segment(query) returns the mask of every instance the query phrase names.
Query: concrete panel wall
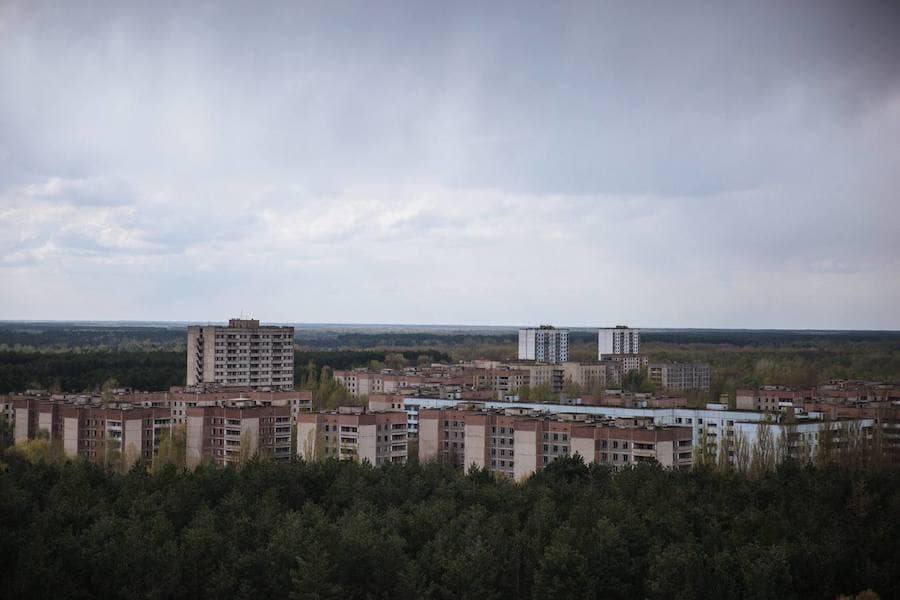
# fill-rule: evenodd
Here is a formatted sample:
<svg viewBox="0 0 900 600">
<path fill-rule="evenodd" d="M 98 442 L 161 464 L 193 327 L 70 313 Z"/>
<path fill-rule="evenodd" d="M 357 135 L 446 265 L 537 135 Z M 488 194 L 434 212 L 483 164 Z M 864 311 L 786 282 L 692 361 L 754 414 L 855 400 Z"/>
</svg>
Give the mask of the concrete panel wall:
<svg viewBox="0 0 900 600">
<path fill-rule="evenodd" d="M 368 460 L 372 465 L 376 465 L 377 433 L 377 427 L 375 423 L 370 425 L 360 425 L 358 428 L 358 459 L 360 463 L 364 460 Z"/>
<path fill-rule="evenodd" d="M 662 441 L 656 443 L 656 459 L 663 467 L 674 467 L 674 462 L 673 458 L 674 454 L 674 445 L 672 441 Z"/>
<path fill-rule="evenodd" d="M 515 457 L 514 478 L 518 481 L 526 478 L 536 471 L 540 458 L 537 453 L 539 432 L 516 429 L 514 436 L 514 445 Z"/>
<path fill-rule="evenodd" d="M 123 422 L 123 436 L 121 450 L 124 464 L 126 469 L 131 467 L 141 457 L 141 450 L 143 443 L 143 426 L 142 419 L 128 419 Z"/>
<path fill-rule="evenodd" d="M 63 447 L 66 455 L 72 457 L 76 457 L 78 453 L 79 421 L 77 417 L 66 417 L 63 422 Z"/>
<path fill-rule="evenodd" d="M 248 443 L 250 444 L 248 456 L 254 456 L 259 450 L 259 418 L 243 418 L 241 422 L 241 445 Z M 242 447 L 242 452 L 248 450 Z"/>
<path fill-rule="evenodd" d="M 586 464 L 590 464 L 592 462 L 596 462 L 595 441 L 593 438 L 583 438 L 573 437 L 571 440 L 571 453 L 574 457 L 575 453 L 580 454 Z"/>
<path fill-rule="evenodd" d="M 17 443 L 23 442 L 28 439 L 29 410 L 26 408 L 16 408 L 15 413 L 15 425 L 14 429 L 15 441 Z"/>
<path fill-rule="evenodd" d="M 486 438 L 486 427 L 479 424 L 467 424 L 465 427 L 465 439 L 459 441 L 464 442 L 464 468 L 468 469 L 473 465 L 483 469 L 489 463 L 487 458 L 488 450 L 488 444 Z"/>
<path fill-rule="evenodd" d="M 44 413 L 39 413 L 38 418 L 38 427 L 39 431 L 44 429 L 48 434 L 52 434 L 52 414 L 48 412 Z"/>
<path fill-rule="evenodd" d="M 193 468 L 200 464 L 202 457 L 203 429 L 203 417 L 197 416 L 188 416 L 186 419 L 186 464 L 188 468 Z"/>
<path fill-rule="evenodd" d="M 315 423 L 300 422 L 297 426 L 297 446 L 296 451 L 298 456 L 306 460 L 314 460 L 317 458 L 318 446 L 318 440 L 317 427 Z"/>
<path fill-rule="evenodd" d="M 424 419 L 419 421 L 418 427 L 419 445 L 419 457 L 420 461 L 424 462 L 438 459 L 440 450 L 439 429 L 439 419 Z"/>
</svg>

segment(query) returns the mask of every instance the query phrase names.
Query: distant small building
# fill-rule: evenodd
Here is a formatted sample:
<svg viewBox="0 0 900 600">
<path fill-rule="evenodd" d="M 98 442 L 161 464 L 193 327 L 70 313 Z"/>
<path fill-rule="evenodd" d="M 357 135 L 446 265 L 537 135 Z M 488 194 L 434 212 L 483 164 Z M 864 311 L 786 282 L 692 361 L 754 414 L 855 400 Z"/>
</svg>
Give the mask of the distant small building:
<svg viewBox="0 0 900 600">
<path fill-rule="evenodd" d="M 543 325 L 537 328 L 524 328 L 519 330 L 518 353 L 518 359 L 555 364 L 568 362 L 568 329 L 557 329 L 548 325 Z"/>
<path fill-rule="evenodd" d="M 670 391 L 682 391 L 695 390 L 708 391 L 710 387 L 711 371 L 709 364 L 695 363 L 684 363 L 674 362 L 672 363 L 653 363 L 649 364 L 648 372 L 651 383 L 659 389 Z"/>
<path fill-rule="evenodd" d="M 636 355 L 640 353 L 640 331 L 623 325 L 620 325 L 613 328 L 601 328 L 598 332 L 598 360 L 603 360 L 618 355 Z"/>
</svg>

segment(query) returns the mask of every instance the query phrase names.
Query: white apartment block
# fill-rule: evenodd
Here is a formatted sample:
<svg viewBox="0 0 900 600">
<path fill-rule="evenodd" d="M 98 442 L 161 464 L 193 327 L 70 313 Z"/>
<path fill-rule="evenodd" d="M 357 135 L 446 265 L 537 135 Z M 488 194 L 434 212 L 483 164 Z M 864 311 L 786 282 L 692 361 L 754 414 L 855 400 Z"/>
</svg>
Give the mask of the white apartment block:
<svg viewBox="0 0 900 600">
<path fill-rule="evenodd" d="M 280 389 L 293 388 L 293 327 L 261 326 L 258 320 L 244 319 L 231 319 L 227 327 L 211 325 L 207 326 L 189 326 L 187 340 L 187 387 L 213 385 L 217 386 Z"/>
<path fill-rule="evenodd" d="M 538 362 L 556 364 L 568 362 L 568 330 L 555 328 L 548 325 L 543 325 L 538 328 L 524 328 L 519 330 L 519 337 L 518 360 L 530 360 Z"/>
<path fill-rule="evenodd" d="M 604 328 L 599 330 L 598 335 L 598 359 L 602 360 L 606 357 L 615 355 L 632 354 L 639 354 L 640 350 L 640 331 L 624 326 L 617 326 L 614 328 Z"/>
</svg>

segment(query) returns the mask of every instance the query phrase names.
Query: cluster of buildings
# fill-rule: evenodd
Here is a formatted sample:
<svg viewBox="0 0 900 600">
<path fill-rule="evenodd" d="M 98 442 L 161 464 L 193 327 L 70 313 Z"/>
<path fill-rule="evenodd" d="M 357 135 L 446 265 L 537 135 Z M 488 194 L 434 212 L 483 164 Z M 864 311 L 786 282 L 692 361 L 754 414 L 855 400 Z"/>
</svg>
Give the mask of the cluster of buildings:
<svg viewBox="0 0 900 600">
<path fill-rule="evenodd" d="M 298 415 L 312 411 L 312 393 L 308 391 L 264 391 L 249 389 L 207 391 L 177 388 L 166 392 L 135 392 L 128 390 L 114 390 L 107 395 L 50 394 L 39 389 L 0 397 L 0 403 L 12 424 L 16 443 L 44 436 L 52 442 L 60 443 L 66 455 L 103 463 L 116 458 L 127 468 L 140 459 L 151 461 L 158 453 L 164 432 L 180 427 L 185 433 L 187 466 L 195 466 L 203 462 L 228 465 L 255 454 L 264 454 L 275 459 L 289 459 L 291 455 L 291 428 Z"/>
<path fill-rule="evenodd" d="M 708 389 L 710 372 L 703 365 L 647 364 L 640 352 L 640 332 L 622 326 L 598 332 L 598 363 L 585 364 L 568 361 L 567 331 L 546 326 L 520 331 L 518 362 L 480 361 L 374 372 L 364 369 L 333 373 L 355 398 L 366 398 L 369 406 L 314 412 L 312 391 L 293 389 L 293 360 L 292 327 L 263 327 L 255 320 L 233 319 L 227 327 L 195 326 L 188 330 L 187 386 L 163 392 L 108 391 L 101 395 L 53 394 L 38 390 L 0 397 L 0 408 L 14 426 L 15 442 L 44 437 L 61 446 L 67 456 L 128 468 L 138 460 L 152 461 L 159 453 L 167 432 L 183 432 L 184 465 L 191 468 L 203 463 L 237 465 L 258 454 L 280 462 L 295 456 L 308 460 L 330 459 L 364 461 L 376 466 L 406 462 L 411 455 L 467 468 L 474 466 L 519 481 L 561 457 L 579 455 L 588 462 L 619 467 L 651 460 L 670 468 L 685 469 L 704 461 L 746 470 L 761 455 L 774 462 L 790 458 L 807 463 L 837 456 L 872 457 L 896 463 L 900 457 L 900 386 L 870 382 L 835 381 L 806 391 L 773 386 L 737 391 L 734 408 L 716 402 L 693 408 L 679 395 L 629 392 L 607 388 L 635 368 L 645 368 L 661 390 Z M 517 392 L 526 387 L 543 386 L 560 394 L 556 403 L 525 401 Z M 589 397 L 568 398 L 563 392 L 568 382 L 601 390 Z"/>
<path fill-rule="evenodd" d="M 419 460 L 438 460 L 465 468 L 473 466 L 517 480 L 523 479 L 560 457 L 580 454 L 586 461 L 618 467 L 652 460 L 671 468 L 689 468 L 692 463 L 692 443 L 690 429 L 657 425 L 650 418 L 607 418 L 600 414 L 572 413 L 549 413 L 536 408 L 487 408 L 479 404 L 459 403 L 457 404 L 417 409 Z"/>
<path fill-rule="evenodd" d="M 640 353 L 640 331 L 623 326 L 599 330 L 597 361 L 588 363 L 569 361 L 568 330 L 545 325 L 536 328 L 521 329 L 518 333 L 518 359 L 510 362 L 488 360 L 410 367 L 399 370 L 386 368 L 374 370 L 364 368 L 334 371 L 333 376 L 355 398 L 367 397 L 372 394 L 400 394 L 412 396 L 462 400 L 492 400 L 519 401 L 524 389 L 543 388 L 564 402 L 587 403 L 602 402 L 607 390 L 621 388 L 624 377 L 630 372 L 645 369 L 650 381 L 660 393 L 669 394 L 695 390 L 708 391 L 710 387 L 710 367 L 706 364 L 672 363 L 650 363 L 646 355 Z M 583 392 L 575 397 L 560 397 L 570 384 L 576 386 Z"/>
</svg>

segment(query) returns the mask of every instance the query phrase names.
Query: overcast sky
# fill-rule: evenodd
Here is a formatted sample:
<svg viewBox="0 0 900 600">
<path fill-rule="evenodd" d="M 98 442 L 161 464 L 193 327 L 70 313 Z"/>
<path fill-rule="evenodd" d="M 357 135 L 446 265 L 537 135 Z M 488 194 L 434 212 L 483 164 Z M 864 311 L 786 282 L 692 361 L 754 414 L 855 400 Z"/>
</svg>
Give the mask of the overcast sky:
<svg viewBox="0 0 900 600">
<path fill-rule="evenodd" d="M 614 325 L 689 327 L 900 328 L 900 3 L 863 1 L 506 3 L 494 2 L 246 2 L 0 2 L 0 319 L 224 320 L 242 311 L 272 322 Z"/>
</svg>

